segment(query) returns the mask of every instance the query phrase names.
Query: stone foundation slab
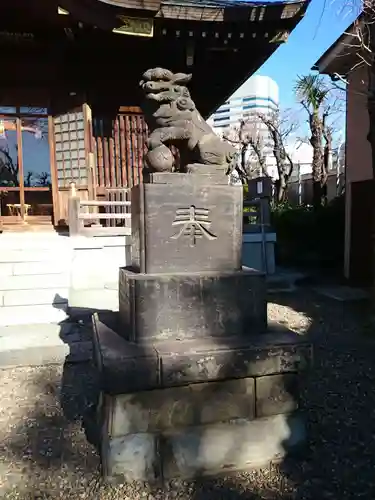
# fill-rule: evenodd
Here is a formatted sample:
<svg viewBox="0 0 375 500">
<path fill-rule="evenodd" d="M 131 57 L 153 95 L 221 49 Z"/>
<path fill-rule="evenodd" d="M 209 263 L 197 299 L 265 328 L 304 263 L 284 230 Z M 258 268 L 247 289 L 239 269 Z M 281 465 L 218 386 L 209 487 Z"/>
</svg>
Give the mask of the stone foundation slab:
<svg viewBox="0 0 375 500">
<path fill-rule="evenodd" d="M 109 479 L 151 481 L 176 477 L 189 478 L 263 466 L 291 452 L 305 441 L 304 423 L 299 408 L 299 391 L 305 370 L 310 366 L 312 355 L 310 344 L 291 332 L 277 330 L 252 339 L 212 339 L 178 342 L 160 342 L 137 344 L 125 340 L 118 333 L 119 317 L 115 314 L 104 313 L 94 316 L 94 350 L 96 362 L 101 373 L 102 395 L 98 413 L 101 432 L 101 455 L 104 474 Z"/>
<path fill-rule="evenodd" d="M 281 458 L 303 444 L 305 440 L 305 426 L 301 415 L 287 415 L 283 414 L 255 420 L 240 420 L 204 426 L 189 427 L 162 434 L 143 433 L 131 434 L 121 437 L 103 439 L 102 458 L 104 473 L 107 478 L 129 481 L 135 480 L 152 482 L 158 479 L 191 478 L 203 475 L 212 475 L 264 466 Z"/>
<path fill-rule="evenodd" d="M 245 267 L 243 271 L 231 272 L 215 272 L 167 274 L 142 274 L 133 272 L 129 269 L 121 268 L 119 274 L 119 308 L 122 327 L 120 332 L 123 337 L 133 342 L 184 340 L 195 338 L 212 337 L 246 336 L 263 333 L 267 327 L 266 292 L 265 276 L 259 272 Z"/>
<path fill-rule="evenodd" d="M 253 377 L 284 373 L 298 372 L 309 367 L 312 360 L 312 349 L 310 344 L 293 332 L 275 327 L 271 327 L 268 333 L 250 339 L 242 338 L 225 338 L 162 342 L 136 344 L 125 340 L 118 333 L 121 327 L 118 313 L 100 313 L 93 316 L 95 360 L 101 372 L 101 386 L 104 393 L 111 394 L 124 394 L 167 387 L 188 385 L 194 383 Z"/>
<path fill-rule="evenodd" d="M 202 425 L 239 418 L 255 419 L 255 386 L 253 378 L 242 379 L 196 384 L 192 384 L 188 386 L 162 389 L 114 396 L 104 395 L 105 423 L 105 431 L 112 437 L 145 432 L 150 433 L 155 433 L 172 429 L 197 425 Z"/>
</svg>

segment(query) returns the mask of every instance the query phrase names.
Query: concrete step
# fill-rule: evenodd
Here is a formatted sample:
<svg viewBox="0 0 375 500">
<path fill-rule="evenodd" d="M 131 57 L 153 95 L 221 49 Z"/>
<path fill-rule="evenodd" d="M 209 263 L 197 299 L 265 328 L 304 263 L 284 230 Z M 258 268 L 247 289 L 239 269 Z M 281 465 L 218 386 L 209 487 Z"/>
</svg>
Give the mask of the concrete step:
<svg viewBox="0 0 375 500">
<path fill-rule="evenodd" d="M 38 262 L 57 262 L 60 260 L 64 262 L 70 260 L 71 256 L 71 249 L 66 247 L 46 248 L 34 248 L 16 249 L 10 248 L 8 249 L 1 246 L 0 263 L 15 263 Z"/>
<path fill-rule="evenodd" d="M 55 258 L 54 260 L 42 261 L 12 262 L 0 263 L 0 277 L 6 276 L 37 275 L 41 275 L 62 274 L 70 272 L 70 259 L 65 258 L 63 259 Z"/>
<path fill-rule="evenodd" d="M 267 288 L 269 293 L 288 292 L 292 292 L 296 290 L 297 285 L 308 277 L 308 274 L 288 269 L 278 268 L 275 274 L 267 276 Z"/>
<path fill-rule="evenodd" d="M 0 326 L 15 325 L 23 325 L 33 323 L 57 323 L 65 320 L 67 316 L 72 248 L 69 238 L 59 236 L 57 233 L 29 234 L 18 234 L 10 233 L 0 236 Z"/>
<path fill-rule="evenodd" d="M 68 308 L 67 304 L 45 304 L 43 305 L 22 305 L 4 306 L 0 307 L 0 327 L 3 327 L 15 325 L 26 325 L 36 323 L 44 324 L 53 323 L 59 323 L 67 319 L 68 316 L 66 312 Z"/>
<path fill-rule="evenodd" d="M 31 248 L 47 248 L 53 245 L 69 244 L 70 237 L 62 236 L 57 233 L 51 233 L 3 233 L 0 237 L 1 247 L 6 248 L 20 249 Z"/>
<path fill-rule="evenodd" d="M 14 234 L 0 235 L 0 319 L 0 325 L 10 325 L 36 323 L 53 323 L 65 320 L 69 302 L 70 310 L 78 311 L 95 309 L 118 310 L 118 292 L 115 287 L 108 289 L 104 286 L 106 281 L 117 283 L 119 268 L 129 262 L 129 257 L 124 246 L 126 242 L 125 238 L 71 238 L 53 234 Z"/>
<path fill-rule="evenodd" d="M 80 290 L 71 289 L 69 295 L 69 308 L 74 314 L 78 309 L 85 310 L 105 310 L 118 311 L 119 307 L 119 298 L 118 287 L 111 289 L 78 289 Z"/>
<path fill-rule="evenodd" d="M 318 294 L 325 297 L 339 302 L 346 303 L 351 303 L 367 301 L 370 299 L 370 294 L 365 290 L 358 288 L 351 287 L 347 286 L 338 285 L 336 286 L 328 286 L 314 287 L 313 290 Z"/>
<path fill-rule="evenodd" d="M 4 368 L 18 366 L 34 366 L 70 362 L 86 361 L 92 358 L 92 345 L 90 335 L 76 324 L 66 322 L 61 324 L 35 324 L 0 327 L 0 368 Z"/>
<path fill-rule="evenodd" d="M 28 290 L 18 289 L 0 291 L 0 306 L 12 306 L 35 305 L 47 305 L 65 304 L 68 302 L 69 292 L 69 287 L 64 288 L 37 289 Z"/>
<path fill-rule="evenodd" d="M 71 259 L 72 251 L 72 242 L 70 238 L 60 236 L 56 233 L 49 234 L 5 234 L 0 235 L 0 245 L 1 249 L 0 256 L 0 277 L 11 273 L 16 275 L 23 274 L 40 274 L 33 270 L 25 272 L 28 263 L 36 263 L 32 267 L 40 268 L 44 262 L 52 275 L 54 266 L 58 269 L 65 269 Z"/>
<path fill-rule="evenodd" d="M 2 276 L 0 284 L 0 290 L 24 290 L 47 289 L 61 289 L 69 287 L 70 279 L 69 273 L 68 272 L 64 274 L 57 274 L 47 275 L 49 274 L 7 276 Z"/>
</svg>

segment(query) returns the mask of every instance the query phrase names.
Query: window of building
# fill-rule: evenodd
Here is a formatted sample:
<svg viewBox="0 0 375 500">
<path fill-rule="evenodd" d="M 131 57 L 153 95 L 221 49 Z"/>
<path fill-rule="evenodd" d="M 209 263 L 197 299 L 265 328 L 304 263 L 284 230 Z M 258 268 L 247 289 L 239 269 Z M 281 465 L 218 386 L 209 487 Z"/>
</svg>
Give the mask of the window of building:
<svg viewBox="0 0 375 500">
<path fill-rule="evenodd" d="M 274 106 L 278 107 L 278 103 L 273 99 L 270 97 L 253 96 L 251 97 L 245 97 L 241 100 L 244 102 L 260 101 L 264 101 L 276 105 Z"/>
<path fill-rule="evenodd" d="M 88 184 L 85 147 L 84 138 L 84 119 L 83 112 L 77 110 L 54 118 L 56 153 L 56 162 L 58 182 L 58 187 L 68 187 L 71 182 L 75 182 L 80 186 L 85 186 Z"/>
<path fill-rule="evenodd" d="M 214 119 L 214 123 L 222 121 L 225 121 L 230 119 L 231 118 L 227 115 L 228 116 L 220 117 L 215 117 Z"/>
<path fill-rule="evenodd" d="M 243 107 L 244 110 L 253 109 L 263 108 L 264 109 L 271 109 L 273 108 L 269 105 L 265 104 L 259 104 L 255 103 L 253 104 L 248 104 L 244 106 Z"/>
<path fill-rule="evenodd" d="M 226 112 L 228 113 L 230 110 L 230 108 L 220 108 L 214 113 L 217 114 L 218 114 Z"/>
</svg>

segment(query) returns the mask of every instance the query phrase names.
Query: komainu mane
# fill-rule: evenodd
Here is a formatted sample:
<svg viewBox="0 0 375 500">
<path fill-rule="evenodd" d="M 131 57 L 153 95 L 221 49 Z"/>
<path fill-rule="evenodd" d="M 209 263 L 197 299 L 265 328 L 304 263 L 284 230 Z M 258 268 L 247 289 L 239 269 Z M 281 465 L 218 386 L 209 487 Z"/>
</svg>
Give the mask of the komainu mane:
<svg viewBox="0 0 375 500">
<path fill-rule="evenodd" d="M 194 102 L 186 85 L 191 81 L 191 75 L 182 73 L 174 73 L 164 68 L 153 68 L 144 73 L 140 84 L 145 96 L 144 110 L 150 133 L 148 140 L 148 152 L 146 156 L 147 169 L 152 172 L 172 171 L 174 167 L 174 158 L 170 147 L 175 146 L 180 152 L 180 162 L 179 171 L 184 172 L 199 171 L 206 166 L 217 166 L 228 172 L 234 159 L 235 150 L 230 144 L 223 141 L 216 135 L 197 110 Z"/>
</svg>

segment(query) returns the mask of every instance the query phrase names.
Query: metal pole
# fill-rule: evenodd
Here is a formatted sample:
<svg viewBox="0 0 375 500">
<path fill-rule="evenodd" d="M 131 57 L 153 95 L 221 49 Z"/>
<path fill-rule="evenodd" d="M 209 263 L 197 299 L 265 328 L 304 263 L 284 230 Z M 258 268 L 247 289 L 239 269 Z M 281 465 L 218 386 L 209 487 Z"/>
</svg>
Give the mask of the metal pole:
<svg viewBox="0 0 375 500">
<path fill-rule="evenodd" d="M 262 262 L 264 271 L 266 275 L 268 275 L 268 271 L 267 250 L 266 234 L 265 230 L 264 219 L 263 206 L 262 199 L 259 199 L 260 215 L 261 237 L 261 242 Z"/>
</svg>

